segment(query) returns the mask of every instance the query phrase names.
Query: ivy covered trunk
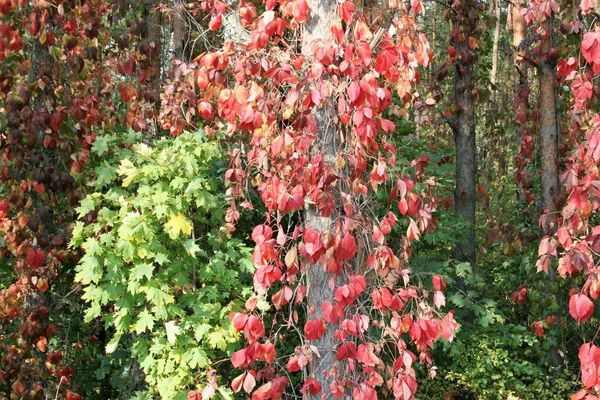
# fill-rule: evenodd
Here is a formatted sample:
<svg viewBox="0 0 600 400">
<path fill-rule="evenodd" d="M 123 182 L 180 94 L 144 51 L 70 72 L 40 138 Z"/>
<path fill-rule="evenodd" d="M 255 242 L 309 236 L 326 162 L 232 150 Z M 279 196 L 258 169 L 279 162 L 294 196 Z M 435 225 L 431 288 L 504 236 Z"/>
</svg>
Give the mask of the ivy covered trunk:
<svg viewBox="0 0 600 400">
<path fill-rule="evenodd" d="M 331 27 L 336 20 L 338 3 L 334 0 L 314 0 L 309 3 L 310 15 L 306 28 L 302 51 L 309 60 L 313 55 L 312 46 L 315 41 L 321 39 L 325 41 L 331 39 Z M 317 134 L 314 151 L 323 154 L 324 161 L 331 165 L 335 164 L 338 144 L 336 139 L 337 129 L 335 122 L 337 113 L 334 104 L 326 103 L 319 107 L 315 107 L 312 112 L 317 124 Z M 307 295 L 308 319 L 322 319 L 321 305 L 327 300 L 334 301 L 334 291 L 329 288 L 329 282 L 333 277 L 327 270 L 323 263 L 307 266 Z M 320 383 L 324 393 L 329 393 L 329 387 L 332 380 L 328 374 L 336 363 L 336 355 L 335 350 L 338 340 L 333 336 L 336 329 L 335 324 L 327 324 L 325 334 L 313 343 L 321 357 L 313 358 L 310 367 L 310 375 Z M 312 228 L 321 233 L 333 231 L 336 216 L 324 217 L 311 206 L 306 208 L 305 217 L 305 228 Z M 339 275 L 336 279 L 336 287 L 341 285 L 341 278 Z M 320 393 L 313 398 L 322 398 Z"/>
<path fill-rule="evenodd" d="M 556 81 L 556 63 L 552 56 L 552 18 L 548 17 L 542 25 L 543 32 L 540 47 L 539 80 L 539 89 L 540 101 L 539 105 L 540 113 L 539 154 L 541 161 L 541 199 L 543 216 L 540 221 L 544 236 L 550 236 L 557 232 L 558 224 L 557 206 L 556 201 L 560 192 L 560 185 L 558 167 L 559 158 L 558 147 L 559 138 L 555 87 Z M 555 269 L 550 269 L 545 285 L 546 296 L 556 302 L 556 296 L 551 293 L 549 285 L 555 280 Z M 561 362 L 556 346 L 551 346 L 550 353 L 554 367 L 558 368 Z"/>
<path fill-rule="evenodd" d="M 456 66 L 454 85 L 455 114 L 451 123 L 454 135 L 456 147 L 456 182 L 454 198 L 456 214 L 468 225 L 465 230 L 465 237 L 454 247 L 454 257 L 460 261 L 475 263 L 476 244 L 475 229 L 476 181 L 476 147 L 475 130 L 476 122 L 474 110 L 474 92 L 473 55 L 469 43 L 474 33 L 476 21 L 470 16 L 476 11 L 477 1 L 463 0 L 456 3 L 456 12 L 453 16 L 452 42 L 459 56 Z"/>
<path fill-rule="evenodd" d="M 548 215 L 543 219 L 542 228 L 545 235 L 552 235 L 557 230 L 557 222 L 555 198 L 559 195 L 560 188 L 558 168 L 558 143 L 559 139 L 555 89 L 556 77 L 556 64 L 551 55 L 552 47 L 552 23 L 549 17 L 542 26 L 546 36 L 542 39 L 541 48 L 541 57 L 539 66 L 540 120 L 540 144 L 542 203 L 543 210 Z"/>
</svg>

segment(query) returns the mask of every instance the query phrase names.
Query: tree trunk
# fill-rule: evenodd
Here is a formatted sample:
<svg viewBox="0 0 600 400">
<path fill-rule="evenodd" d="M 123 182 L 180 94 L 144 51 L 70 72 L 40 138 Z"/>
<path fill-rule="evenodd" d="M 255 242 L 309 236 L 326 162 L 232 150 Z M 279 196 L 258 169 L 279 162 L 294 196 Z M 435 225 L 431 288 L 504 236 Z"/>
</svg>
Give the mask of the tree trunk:
<svg viewBox="0 0 600 400">
<path fill-rule="evenodd" d="M 550 35 L 542 40 L 541 49 L 541 57 L 539 67 L 540 121 L 540 132 L 539 136 L 540 142 L 542 203 L 543 211 L 548 214 L 541 226 L 545 235 L 551 235 L 556 232 L 557 224 L 555 199 L 559 194 L 560 188 L 558 166 L 558 144 L 559 138 L 555 89 L 556 79 L 556 63 L 546 57 L 552 46 Z M 552 26 L 551 20 L 547 19 L 543 26 L 545 31 L 551 32 Z"/>
<path fill-rule="evenodd" d="M 306 26 L 306 32 L 302 46 L 302 51 L 307 60 L 313 59 L 312 44 L 315 39 L 321 39 L 325 41 L 332 41 L 331 25 L 336 21 L 338 3 L 334 0 L 313 0 L 309 2 L 310 12 L 310 19 Z M 310 364 L 310 375 L 320 383 L 324 394 L 330 393 L 330 384 L 333 378 L 328 374 L 336 365 L 335 350 L 338 341 L 334 338 L 335 325 L 328 324 L 324 335 L 314 343 L 321 357 L 315 357 Z M 316 120 L 318 131 L 314 150 L 323 154 L 325 162 L 334 165 L 337 152 L 336 128 L 334 122 L 336 115 L 336 108 L 331 104 L 325 104 L 313 109 L 313 114 Z M 328 300 L 333 300 L 333 291 L 329 290 L 328 282 L 333 276 L 327 272 L 324 265 L 318 264 L 307 267 L 307 302 L 309 319 L 316 319 L 322 317 L 321 305 Z M 327 232 L 333 229 L 335 222 L 334 218 L 321 216 L 313 207 L 307 207 L 305 214 L 305 228 L 311 227 L 320 232 Z M 336 285 L 341 284 L 342 277 L 338 275 Z M 320 394 L 313 398 L 322 398 Z"/>
<path fill-rule="evenodd" d="M 518 67 L 522 59 L 522 54 L 521 45 L 526 35 L 526 23 L 524 17 L 521 13 L 521 9 L 524 2 L 524 0 L 515 0 L 511 8 L 512 13 L 511 14 L 512 25 L 513 39 L 513 47 L 515 52 L 514 59 L 515 65 Z"/>
<path fill-rule="evenodd" d="M 46 353 L 39 350 L 36 344 L 40 338 L 45 337 L 49 322 L 48 313 L 40 314 L 40 310 L 45 307 L 49 307 L 49 292 L 41 292 L 32 284 L 23 299 L 23 325 L 26 329 L 20 331 L 27 342 L 32 353 L 32 359 L 35 359 L 38 367 L 41 371 L 46 360 Z M 52 74 L 53 60 L 49 52 L 48 47 L 40 43 L 39 39 L 33 38 L 29 56 L 31 67 L 28 77 L 29 82 L 33 84 L 42 78 Z M 48 115 L 46 103 L 50 102 L 54 105 L 52 100 L 53 92 L 53 82 L 44 79 L 46 85 L 42 87 L 36 87 L 34 96 L 31 101 L 31 108 L 35 115 Z M 45 209 L 44 200 L 36 193 L 32 193 L 33 206 L 29 211 L 38 218 L 46 226 L 51 228 L 54 221 L 48 221 L 41 218 L 41 210 Z M 36 384 L 40 384 L 47 388 L 47 375 L 43 374 L 36 376 L 28 376 L 30 389 L 34 388 Z M 32 126 L 37 127 L 37 140 L 41 143 L 45 136 L 44 128 L 37 126 L 32 122 Z M 46 151 L 40 151 L 45 160 L 43 164 L 50 165 L 54 164 Z M 35 272 L 27 273 L 30 282 Z M 40 318 L 34 317 L 41 314 Z M 35 244 L 36 239 L 32 238 Z"/>
<path fill-rule="evenodd" d="M 494 32 L 492 54 L 492 65 L 490 74 L 491 90 L 491 102 L 493 107 L 495 107 L 497 89 L 496 88 L 498 68 L 499 56 L 500 28 L 501 19 L 501 15 L 500 0 L 496 0 L 493 2 L 494 6 L 495 19 L 496 19 Z"/>
<path fill-rule="evenodd" d="M 172 16 L 173 34 L 173 51 L 175 59 L 186 63 L 190 58 L 190 49 L 187 48 L 187 43 L 189 39 L 189 28 L 187 24 L 187 12 L 183 3 L 178 0 L 175 4 Z"/>
<path fill-rule="evenodd" d="M 462 4 L 457 7 L 455 17 L 451 41 L 460 56 L 456 64 L 454 83 L 455 114 L 451 124 L 454 134 L 456 147 L 455 204 L 455 211 L 462 220 L 467 223 L 466 234 L 464 239 L 455 245 L 454 252 L 455 259 L 465 262 L 475 263 L 476 247 L 475 222 L 476 188 L 476 152 L 474 100 L 473 91 L 474 87 L 473 56 L 469 47 L 468 38 L 473 35 L 475 23 L 465 12 L 473 7 L 470 0 L 463 0 Z"/>
<path fill-rule="evenodd" d="M 147 84 L 147 89 L 152 95 L 153 111 L 148 115 L 150 126 L 150 134 L 154 135 L 158 133 L 156 118 L 160 112 L 161 104 L 160 96 L 162 84 L 162 53 L 161 48 L 162 40 L 162 15 L 161 11 L 157 9 L 159 3 L 155 0 L 149 0 L 144 7 L 144 13 L 146 21 L 146 28 L 143 39 L 142 46 L 145 50 L 147 67 L 151 68 L 151 74 Z"/>
<path fill-rule="evenodd" d="M 559 170 L 558 172 L 559 158 L 558 144 L 559 140 L 559 130 L 557 114 L 556 83 L 556 63 L 548 57 L 552 47 L 552 32 L 553 18 L 549 17 L 543 24 L 542 29 L 548 34 L 541 39 L 540 50 L 540 59 L 538 71 L 539 77 L 539 91 L 540 101 L 539 105 L 540 119 L 539 146 L 539 154 L 541 161 L 541 200 L 544 216 L 541 220 L 544 235 L 553 235 L 558 228 L 557 207 L 555 201 L 560 191 Z M 555 279 L 556 271 L 551 267 L 545 282 L 545 293 L 547 297 L 557 301 L 556 297 L 550 291 L 550 285 Z M 558 372 L 560 361 L 556 346 L 551 346 L 550 354 L 554 368 L 554 373 Z"/>
</svg>

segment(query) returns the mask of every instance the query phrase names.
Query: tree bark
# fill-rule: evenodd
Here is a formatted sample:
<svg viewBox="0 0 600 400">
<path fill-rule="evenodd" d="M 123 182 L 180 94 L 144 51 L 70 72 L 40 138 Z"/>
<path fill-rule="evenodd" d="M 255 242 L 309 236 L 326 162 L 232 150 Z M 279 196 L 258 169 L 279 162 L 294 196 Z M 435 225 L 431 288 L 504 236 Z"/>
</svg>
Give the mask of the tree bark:
<svg viewBox="0 0 600 400">
<path fill-rule="evenodd" d="M 460 56 L 456 63 L 454 82 L 454 90 L 455 112 L 451 126 L 453 130 L 456 147 L 456 156 L 455 193 L 454 197 L 456 214 L 468 225 L 465 231 L 465 238 L 455 245 L 454 252 L 454 258 L 460 261 L 475 264 L 476 258 L 476 248 L 475 219 L 477 166 L 476 151 L 474 99 L 473 92 L 474 86 L 473 57 L 469 48 L 468 38 L 473 35 L 475 23 L 465 11 L 473 8 L 472 1 L 464 0 L 457 10 L 453 24 L 452 43 Z"/>
<path fill-rule="evenodd" d="M 302 45 L 302 51 L 307 60 L 313 59 L 312 44 L 316 39 L 333 41 L 331 27 L 337 17 L 337 11 L 338 3 L 334 0 L 313 0 L 309 2 L 310 12 L 310 18 L 306 26 L 306 31 Z M 334 337 L 335 326 L 328 324 L 324 335 L 312 344 L 318 349 L 320 357 L 314 357 L 310 365 L 310 376 L 317 380 L 321 385 L 326 398 L 330 397 L 330 384 L 334 378 L 329 373 L 336 367 L 335 349 L 337 345 L 337 341 Z M 314 150 L 323 154 L 326 163 L 334 165 L 337 152 L 336 127 L 334 122 L 336 114 L 336 108 L 331 104 L 325 104 L 312 110 L 317 124 L 318 131 Z M 321 305 L 328 300 L 333 301 L 333 291 L 329 290 L 328 282 L 334 277 L 328 273 L 324 265 L 318 264 L 307 267 L 307 293 L 308 319 L 316 319 L 322 317 Z M 314 208 L 309 206 L 305 213 L 305 228 L 311 227 L 320 233 L 332 231 L 335 223 L 335 217 L 323 217 Z M 335 278 L 337 285 L 341 284 L 342 279 L 340 275 Z M 313 398 L 321 398 L 321 393 Z"/>
<path fill-rule="evenodd" d="M 491 102 L 494 108 L 495 107 L 496 97 L 497 88 L 496 88 L 498 68 L 499 56 L 500 28 L 501 19 L 501 15 L 500 0 L 496 0 L 493 2 L 494 8 L 494 12 L 496 21 L 495 26 L 493 39 L 492 58 L 492 65 L 490 74 L 491 90 Z"/>
<path fill-rule="evenodd" d="M 527 26 L 524 17 L 521 13 L 521 9 L 525 0 L 515 0 L 511 8 L 512 13 L 511 14 L 512 26 L 513 38 L 514 62 L 518 69 L 518 65 L 522 62 L 522 54 L 521 45 L 523 41 L 526 36 L 526 32 Z"/>
<path fill-rule="evenodd" d="M 154 111 L 151 115 L 152 119 L 151 124 L 151 134 L 156 134 L 158 130 L 156 124 L 156 119 L 161 107 L 161 101 L 160 96 L 162 84 L 162 53 L 161 49 L 162 41 L 162 15 L 161 11 L 157 9 L 159 3 L 155 0 L 149 0 L 144 6 L 144 13 L 146 21 L 146 30 L 143 35 L 142 47 L 146 47 L 147 64 L 151 69 L 151 74 L 147 86 L 148 90 L 153 94 L 153 101 Z"/>
<path fill-rule="evenodd" d="M 190 58 L 190 51 L 187 47 L 187 43 L 189 39 L 189 28 L 186 21 L 187 19 L 187 14 L 184 3 L 176 0 L 174 7 L 172 16 L 173 20 L 172 22 L 173 28 L 173 51 L 175 59 L 184 62 L 188 62 Z"/>
<path fill-rule="evenodd" d="M 555 86 L 556 82 L 556 63 L 550 60 L 547 56 L 552 46 L 551 39 L 552 22 L 549 17 L 543 25 L 543 29 L 549 33 L 548 37 L 542 39 L 541 48 L 541 57 L 539 67 L 540 118 L 540 132 L 539 136 L 540 142 L 541 174 L 542 202 L 543 212 L 548 213 L 542 224 L 542 228 L 545 235 L 551 235 L 556 232 L 557 224 L 555 199 L 559 194 L 560 188 L 558 166 L 558 143 L 559 139 L 556 94 Z"/>
<path fill-rule="evenodd" d="M 548 34 L 541 39 L 540 50 L 540 59 L 538 71 L 539 79 L 539 91 L 540 101 L 539 105 L 540 115 L 539 150 L 539 154 L 541 161 L 541 198 L 543 216 L 541 223 L 544 235 L 553 235 L 558 228 L 557 207 L 555 200 L 558 196 L 560 191 L 560 184 L 558 167 L 559 163 L 559 153 L 558 149 L 559 139 L 559 130 L 557 114 L 556 83 L 556 64 L 549 55 L 552 48 L 552 36 L 553 18 L 549 17 L 542 25 L 542 29 Z M 550 292 L 550 284 L 555 281 L 556 271 L 550 267 L 549 274 L 545 281 L 545 295 L 556 302 L 558 298 Z M 550 353 L 556 375 L 561 362 L 556 346 L 551 346 Z"/>
</svg>

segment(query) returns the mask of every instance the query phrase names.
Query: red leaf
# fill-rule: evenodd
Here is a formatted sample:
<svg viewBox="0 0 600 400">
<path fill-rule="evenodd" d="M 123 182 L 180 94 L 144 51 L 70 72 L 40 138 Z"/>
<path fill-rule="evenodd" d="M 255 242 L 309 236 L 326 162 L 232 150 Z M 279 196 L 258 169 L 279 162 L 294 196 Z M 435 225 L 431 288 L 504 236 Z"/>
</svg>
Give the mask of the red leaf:
<svg viewBox="0 0 600 400">
<path fill-rule="evenodd" d="M 587 32 L 584 36 L 581 46 L 583 55 L 587 62 L 599 64 L 600 60 L 600 32 Z"/>
<path fill-rule="evenodd" d="M 218 14 L 217 15 L 213 15 L 209 23 L 209 29 L 213 30 L 211 31 L 215 31 L 219 30 L 222 24 L 222 15 Z"/>
<path fill-rule="evenodd" d="M 325 301 L 321 306 L 323 317 L 327 322 L 335 324 L 343 317 L 343 310 L 341 306 L 337 304 L 332 305 L 330 301 Z"/>
<path fill-rule="evenodd" d="M 537 337 L 543 337 L 544 335 L 544 327 L 542 322 L 541 321 L 537 321 L 532 324 L 532 328 L 534 332 Z"/>
<path fill-rule="evenodd" d="M 305 22 L 308 18 L 309 15 L 308 10 L 308 5 L 306 1 L 307 0 L 296 0 L 293 4 L 293 11 L 292 11 L 294 19 L 298 22 L 301 23 Z"/>
<path fill-rule="evenodd" d="M 231 358 L 231 361 L 235 369 L 244 366 L 248 366 L 252 362 L 251 358 L 247 356 L 247 349 L 245 348 L 234 353 Z"/>
<path fill-rule="evenodd" d="M 313 396 L 315 396 L 321 392 L 322 391 L 322 387 L 320 383 L 316 380 L 312 378 L 308 378 L 305 382 L 301 389 L 301 392 L 305 394 L 309 393 Z"/>
<path fill-rule="evenodd" d="M 74 393 L 70 391 L 67 391 L 66 398 L 66 400 L 82 400 L 82 396 L 78 394 Z"/>
<path fill-rule="evenodd" d="M 314 320 L 308 321 L 305 325 L 304 329 L 304 333 L 307 339 L 313 341 L 317 340 L 322 337 L 325 332 L 325 326 L 322 320 L 318 319 L 319 320 Z"/>
<path fill-rule="evenodd" d="M 245 326 L 248 319 L 248 315 L 242 313 L 234 312 L 229 315 L 229 319 L 233 322 L 235 328 L 238 332 L 243 330 Z"/>
<path fill-rule="evenodd" d="M 41 267 L 44 263 L 44 257 L 45 259 L 44 252 L 41 250 L 30 250 L 28 253 L 27 258 L 27 262 L 31 267 L 36 268 Z"/>
<path fill-rule="evenodd" d="M 349 234 L 344 234 L 344 235 L 338 246 L 336 250 L 336 257 L 340 257 L 341 259 L 346 260 L 351 259 L 356 254 L 357 250 L 357 246 L 355 238 Z"/>
<path fill-rule="evenodd" d="M 576 294 L 571 297 L 569 303 L 569 311 L 571 316 L 579 323 L 588 321 L 592 314 L 593 314 L 594 308 L 593 302 L 584 294 Z"/>
<path fill-rule="evenodd" d="M 438 291 L 443 291 L 446 287 L 447 286 L 446 282 L 445 277 L 444 277 L 440 275 L 435 275 L 432 279 L 434 288 Z"/>
<path fill-rule="evenodd" d="M 383 50 L 378 54 L 376 58 L 375 67 L 376 71 L 385 76 L 389 73 L 392 68 L 399 58 L 398 52 L 393 48 Z"/>
<path fill-rule="evenodd" d="M 253 315 L 249 316 L 244 328 L 244 335 L 246 339 L 250 344 L 256 341 L 265 334 L 265 330 L 264 326 L 262 322 L 258 317 Z"/>
<path fill-rule="evenodd" d="M 352 342 L 344 342 L 340 347 L 336 355 L 336 359 L 342 361 L 340 360 L 349 359 L 354 359 L 356 356 L 356 345 Z"/>
<path fill-rule="evenodd" d="M 235 393 L 239 392 L 243 388 L 246 393 L 250 393 L 256 384 L 256 381 L 254 376 L 251 372 L 247 371 L 241 375 L 235 378 L 232 382 L 232 388 Z"/>
<path fill-rule="evenodd" d="M 354 4 L 350 1 L 346 1 L 339 5 L 339 9 L 338 10 L 339 16 L 346 24 L 350 24 L 352 22 L 355 9 Z"/>
<path fill-rule="evenodd" d="M 600 368 L 600 348 L 599 348 L 591 343 L 585 343 L 580 348 L 578 355 L 581 364 L 582 380 L 584 387 L 590 389 L 594 388 L 598 383 L 598 372 Z"/>
<path fill-rule="evenodd" d="M 359 98 L 361 90 L 359 84 L 354 81 L 349 85 L 348 90 L 348 97 L 350 101 L 350 103 L 353 103 Z"/>
</svg>

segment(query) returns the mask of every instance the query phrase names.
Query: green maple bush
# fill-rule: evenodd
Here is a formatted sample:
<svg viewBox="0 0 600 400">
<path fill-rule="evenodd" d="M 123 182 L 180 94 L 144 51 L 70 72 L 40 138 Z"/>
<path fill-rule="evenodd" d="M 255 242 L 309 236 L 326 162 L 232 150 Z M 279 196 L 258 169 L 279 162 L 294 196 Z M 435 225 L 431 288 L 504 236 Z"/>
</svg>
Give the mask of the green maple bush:
<svg viewBox="0 0 600 400">
<path fill-rule="evenodd" d="M 94 172 L 92 186 L 96 191 L 88 195 L 77 209 L 80 218 L 73 231 L 72 247 L 80 246 L 86 251 L 77 268 L 75 280 L 84 285 L 83 298 L 88 304 L 85 321 L 101 318 L 110 336 L 106 349 L 107 354 L 124 348 L 137 360 L 145 375 L 148 395 L 163 398 L 185 398 L 189 389 L 199 388 L 206 394 L 217 391 L 227 398 L 229 389 L 220 385 L 219 366 L 226 372 L 228 361 L 220 364 L 236 347 L 238 335 L 227 317 L 232 312 L 240 308 L 240 300 L 248 295 L 253 267 L 249 260 L 250 252 L 241 240 L 221 236 L 219 229 L 224 220 L 224 191 L 222 187 L 222 152 L 216 140 L 208 140 L 202 132 L 185 133 L 175 139 L 162 139 L 151 145 L 142 144 L 140 135 L 129 135 L 129 142 L 136 141 L 133 146 L 121 149 L 116 135 L 98 136 L 92 151 L 99 160 Z"/>
</svg>

